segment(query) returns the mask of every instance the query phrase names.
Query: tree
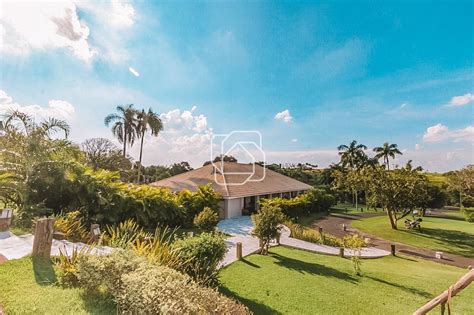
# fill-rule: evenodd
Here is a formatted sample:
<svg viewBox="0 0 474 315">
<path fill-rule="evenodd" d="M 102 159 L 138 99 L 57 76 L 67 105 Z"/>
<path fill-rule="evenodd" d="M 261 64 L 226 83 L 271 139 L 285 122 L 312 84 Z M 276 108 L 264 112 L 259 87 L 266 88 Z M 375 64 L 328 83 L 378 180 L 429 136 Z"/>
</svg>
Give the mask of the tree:
<svg viewBox="0 0 474 315">
<path fill-rule="evenodd" d="M 183 161 L 179 163 L 173 163 L 169 168 L 169 172 L 171 176 L 177 175 L 191 170 L 193 169 L 189 164 L 188 162 L 184 161 Z"/>
<path fill-rule="evenodd" d="M 113 171 L 120 171 L 121 173 L 129 171 L 131 168 L 131 162 L 129 158 L 123 157 L 120 149 L 116 147 L 114 143 L 108 139 L 104 138 L 93 138 L 85 140 L 82 144 L 81 147 L 85 154 L 88 163 L 94 170 L 101 169 Z"/>
<path fill-rule="evenodd" d="M 113 135 L 123 144 L 123 149 L 122 153 L 123 157 L 126 157 L 126 151 L 127 145 L 132 146 L 137 136 L 136 129 L 137 131 L 136 111 L 133 107 L 133 103 L 125 106 L 117 106 L 116 109 L 118 113 L 112 113 L 106 116 L 104 120 L 104 124 L 108 127 L 113 123 L 111 130 Z"/>
<path fill-rule="evenodd" d="M 411 213 L 416 208 L 422 208 L 427 199 L 427 190 L 428 182 L 425 176 L 420 173 L 421 169 L 412 167 L 409 162 L 405 167 L 389 171 L 381 167 L 369 168 L 364 168 L 363 172 L 365 177 L 368 179 L 367 184 L 369 193 L 367 200 L 369 204 L 375 207 L 380 205 L 386 211 L 392 229 L 397 229 L 397 222 Z"/>
<path fill-rule="evenodd" d="M 466 203 L 466 200 L 474 199 L 474 165 L 468 165 L 468 166 L 460 170 L 453 172 L 448 175 L 448 189 L 455 192 L 459 193 L 459 203 L 461 208 L 463 207 L 463 203 Z"/>
<path fill-rule="evenodd" d="M 264 255 L 268 254 L 268 250 L 271 240 L 275 239 L 279 236 L 281 228 L 282 228 L 281 224 L 284 222 L 285 218 L 281 210 L 278 206 L 270 205 L 264 205 L 260 207 L 257 213 L 252 215 L 252 220 L 255 226 L 253 231 L 253 235 L 257 236 L 261 241 L 261 251 L 260 253 Z"/>
<path fill-rule="evenodd" d="M 395 159 L 396 155 L 402 155 L 402 153 L 398 148 L 397 144 L 390 144 L 386 142 L 380 147 L 376 147 L 372 150 L 376 153 L 375 158 L 378 160 L 382 158 L 383 158 L 384 164 L 387 168 L 388 171 L 390 169 L 389 164 L 389 158 Z"/>
<path fill-rule="evenodd" d="M 235 157 L 226 155 L 218 155 L 220 156 L 216 156 L 212 162 L 214 162 L 214 163 L 222 161 L 227 162 L 237 163 L 238 161 Z M 202 165 L 205 166 L 211 164 L 211 161 L 207 161 Z"/>
<path fill-rule="evenodd" d="M 340 159 L 340 164 L 344 167 L 350 166 L 349 167 L 351 170 L 359 166 L 361 161 L 363 161 L 366 156 L 364 151 L 368 147 L 362 144 L 358 144 L 356 140 L 354 140 L 348 145 L 341 145 L 338 147 Z"/>
<path fill-rule="evenodd" d="M 143 149 L 144 138 L 147 131 L 149 130 L 152 136 L 158 136 L 159 132 L 163 130 L 163 124 L 158 114 L 154 113 L 151 108 L 147 112 L 143 111 L 137 113 L 136 134 L 139 139 L 140 137 L 140 149 L 138 165 L 138 171 L 137 182 L 140 182 L 140 177 L 142 161 Z"/>
</svg>

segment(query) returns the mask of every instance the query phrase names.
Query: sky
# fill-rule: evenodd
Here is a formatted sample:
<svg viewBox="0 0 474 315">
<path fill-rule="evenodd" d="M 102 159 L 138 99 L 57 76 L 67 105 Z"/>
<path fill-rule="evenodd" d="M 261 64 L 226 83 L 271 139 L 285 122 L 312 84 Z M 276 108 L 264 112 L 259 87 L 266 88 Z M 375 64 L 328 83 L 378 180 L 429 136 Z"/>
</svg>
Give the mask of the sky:
<svg viewBox="0 0 474 315">
<path fill-rule="evenodd" d="M 368 152 L 386 142 L 397 143 L 404 155 L 391 162 L 399 166 L 410 160 L 427 170 L 441 172 L 459 168 L 474 163 L 474 5 L 472 1 L 421 1 L 227 2 L 80 1 L 18 2 L 1 1 L 0 6 L 0 114 L 12 108 L 28 112 L 39 120 L 50 115 L 65 120 L 72 126 L 71 140 L 78 144 L 88 138 L 101 137 L 114 138 L 102 120 L 119 105 L 133 104 L 138 108 L 152 108 L 163 119 L 164 131 L 157 137 L 148 136 L 145 141 L 144 164 L 169 164 L 187 160 L 196 168 L 220 150 L 219 136 L 243 130 L 228 141 L 249 142 L 261 136 L 262 150 L 236 148 L 228 152 L 244 162 L 266 159 L 267 163 L 311 163 L 324 167 L 339 160 L 336 147 L 354 140 L 369 146 Z M 133 157 L 138 158 L 138 144 L 129 150 Z"/>
</svg>

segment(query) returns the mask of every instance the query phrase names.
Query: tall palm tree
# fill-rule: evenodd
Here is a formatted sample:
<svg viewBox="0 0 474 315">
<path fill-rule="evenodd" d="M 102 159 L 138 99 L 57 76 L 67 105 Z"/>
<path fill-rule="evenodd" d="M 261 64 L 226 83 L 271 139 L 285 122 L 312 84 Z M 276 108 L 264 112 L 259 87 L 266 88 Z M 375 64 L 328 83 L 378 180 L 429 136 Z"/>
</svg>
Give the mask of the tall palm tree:
<svg viewBox="0 0 474 315">
<path fill-rule="evenodd" d="M 368 147 L 362 144 L 358 144 L 356 140 L 354 140 L 348 145 L 342 145 L 338 146 L 339 154 L 342 157 L 340 162 L 343 167 L 349 166 L 352 169 L 356 168 L 366 155 L 364 151 Z"/>
<path fill-rule="evenodd" d="M 143 151 L 143 146 L 145 134 L 149 130 L 152 136 L 158 136 L 159 132 L 163 130 L 163 124 L 158 114 L 154 112 L 150 107 L 147 112 L 143 111 L 137 113 L 137 117 L 136 132 L 138 138 L 140 138 L 140 148 L 139 159 L 138 172 L 137 183 L 140 182 L 141 166 Z"/>
<path fill-rule="evenodd" d="M 390 157 L 394 159 L 395 158 L 397 154 L 402 156 L 402 153 L 398 148 L 397 144 L 390 144 L 386 142 L 380 147 L 376 147 L 372 150 L 376 153 L 375 158 L 378 159 L 383 158 L 385 166 L 387 167 L 387 170 L 389 170 L 389 159 Z"/>
<path fill-rule="evenodd" d="M 123 157 L 126 157 L 126 151 L 127 145 L 133 146 L 134 143 L 137 136 L 136 129 L 137 131 L 137 118 L 136 120 L 137 111 L 133 108 L 133 104 L 128 104 L 130 105 L 122 106 L 120 105 L 115 108 L 118 113 L 112 113 L 106 116 L 104 120 L 104 124 L 108 127 L 112 122 L 113 124 L 111 129 L 113 134 L 123 145 L 123 152 L 122 150 Z"/>
</svg>

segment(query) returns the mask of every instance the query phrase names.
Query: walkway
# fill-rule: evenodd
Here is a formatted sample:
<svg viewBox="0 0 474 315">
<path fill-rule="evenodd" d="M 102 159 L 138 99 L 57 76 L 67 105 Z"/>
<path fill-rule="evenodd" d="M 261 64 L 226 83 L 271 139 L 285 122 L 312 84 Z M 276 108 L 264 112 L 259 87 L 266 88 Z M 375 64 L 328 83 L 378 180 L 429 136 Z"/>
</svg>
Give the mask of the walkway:
<svg viewBox="0 0 474 315">
<path fill-rule="evenodd" d="M 397 252 L 411 256 L 449 265 L 465 268 L 470 265 L 474 265 L 474 259 L 468 258 L 463 256 L 451 254 L 443 252 L 443 259 L 439 259 L 435 258 L 435 251 L 386 240 L 370 234 L 363 232 L 351 227 L 352 221 L 383 214 L 365 213 L 358 214 L 332 214 L 322 219 L 316 220 L 311 227 L 317 229 L 322 226 L 324 232 L 339 237 L 343 237 L 347 235 L 357 234 L 365 238 L 370 238 L 372 246 L 384 250 L 390 250 L 391 244 L 395 244 Z M 346 224 L 346 231 L 343 231 L 343 224 Z"/>
<path fill-rule="evenodd" d="M 32 251 L 34 236 L 29 234 L 18 236 L 10 232 L 0 232 L 0 256 L 3 256 L 7 260 L 18 259 L 30 255 Z M 73 243 L 66 240 L 53 240 L 51 252 L 51 256 L 59 256 L 60 250 L 64 253 L 71 255 L 75 247 L 78 251 L 89 245 L 82 243 Z M 92 248 L 91 253 L 94 254 L 103 254 L 110 253 L 112 249 L 110 247 L 102 246 L 97 246 Z"/>
<path fill-rule="evenodd" d="M 242 242 L 242 253 L 243 257 L 256 252 L 260 249 L 258 238 L 251 236 L 251 231 L 253 227 L 250 217 L 246 216 L 236 218 L 228 219 L 220 221 L 218 225 L 218 229 L 233 236 L 225 240 L 228 250 L 221 264 L 221 268 L 237 260 L 236 253 L 236 246 L 237 242 Z M 280 239 L 280 244 L 282 245 L 326 255 L 339 255 L 339 249 L 340 248 L 317 244 L 301 240 L 290 237 L 290 230 L 284 225 Z M 390 254 L 388 251 L 370 247 L 372 248 L 363 248 L 361 251 L 361 258 L 377 258 L 386 256 Z M 346 249 L 345 252 L 345 257 L 350 257 L 354 254 L 352 250 Z M 278 245 L 275 242 L 272 246 Z"/>
</svg>

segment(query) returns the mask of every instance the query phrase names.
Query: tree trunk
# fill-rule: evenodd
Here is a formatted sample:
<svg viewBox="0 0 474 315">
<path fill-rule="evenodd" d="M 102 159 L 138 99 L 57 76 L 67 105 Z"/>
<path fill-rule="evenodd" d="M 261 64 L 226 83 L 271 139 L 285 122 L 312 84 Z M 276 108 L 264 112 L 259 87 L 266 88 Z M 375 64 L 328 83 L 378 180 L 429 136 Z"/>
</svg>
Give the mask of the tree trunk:
<svg viewBox="0 0 474 315">
<path fill-rule="evenodd" d="M 126 145 L 127 141 L 125 133 L 123 136 L 123 157 L 126 157 Z"/>
<path fill-rule="evenodd" d="M 391 228 L 395 230 L 399 229 L 397 227 L 396 220 L 395 220 L 391 211 L 387 209 L 386 211 L 390 221 L 391 227 Z"/>
<path fill-rule="evenodd" d="M 387 170 L 390 170 L 389 163 L 389 159 L 387 156 L 386 161 Z"/>
<path fill-rule="evenodd" d="M 462 192 L 460 190 L 459 194 L 460 206 L 461 211 L 463 209 L 462 198 Z"/>
<path fill-rule="evenodd" d="M 358 193 L 359 192 L 355 191 L 355 201 L 356 211 L 358 211 Z"/>
<path fill-rule="evenodd" d="M 140 183 L 141 169 L 142 156 L 144 140 L 144 133 L 142 133 L 141 138 L 140 149 L 139 158 L 138 169 L 137 184 Z"/>
</svg>

